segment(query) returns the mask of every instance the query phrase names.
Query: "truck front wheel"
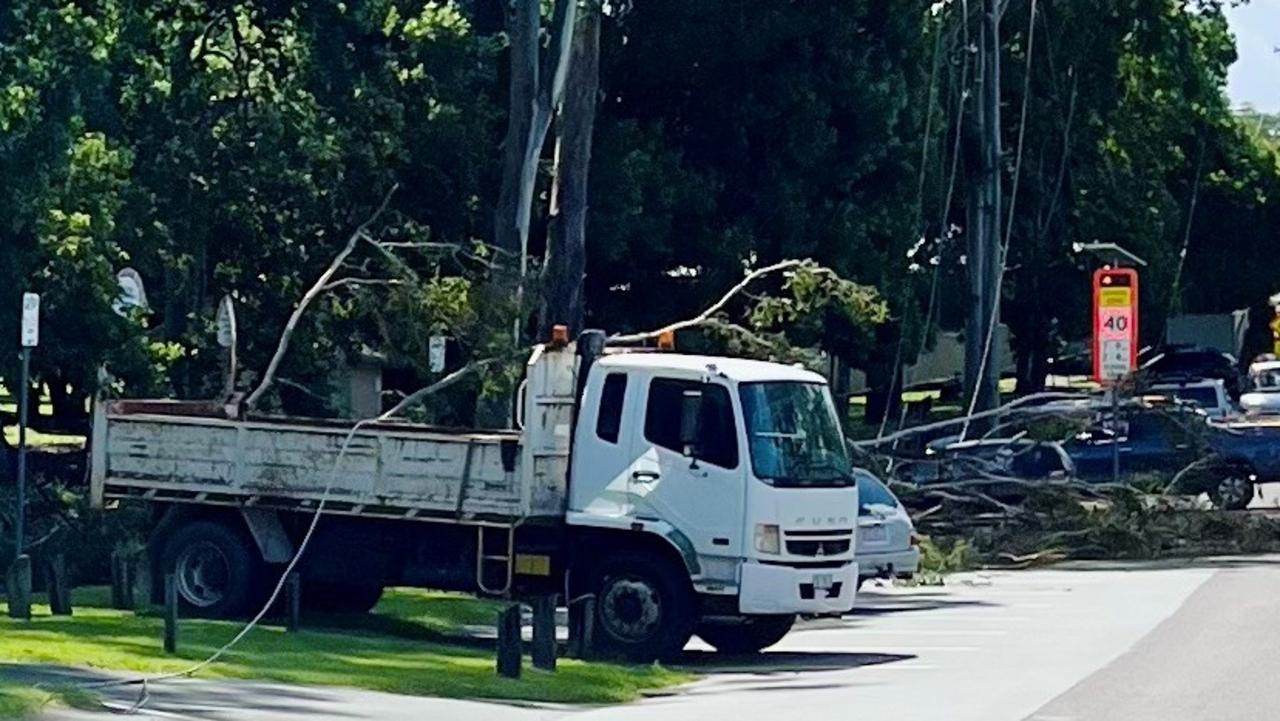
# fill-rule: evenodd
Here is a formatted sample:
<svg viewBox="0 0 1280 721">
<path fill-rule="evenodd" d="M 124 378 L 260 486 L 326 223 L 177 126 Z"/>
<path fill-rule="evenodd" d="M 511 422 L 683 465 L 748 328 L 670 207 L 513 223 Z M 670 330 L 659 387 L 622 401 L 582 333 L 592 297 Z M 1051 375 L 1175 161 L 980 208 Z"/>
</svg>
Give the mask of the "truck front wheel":
<svg viewBox="0 0 1280 721">
<path fill-rule="evenodd" d="M 201 616 L 220 618 L 240 616 L 250 613 L 256 600 L 262 563 L 252 543 L 241 534 L 223 524 L 209 521 L 196 521 L 182 527 L 169 536 L 161 551 L 159 570 L 161 574 L 173 572 L 180 601 L 186 610 Z"/>
<path fill-rule="evenodd" d="M 698 626 L 697 635 L 719 652 L 727 654 L 754 654 L 777 643 L 789 633 L 795 621 L 795 615 L 771 615 L 747 616 L 737 620 L 725 622 L 704 622 Z"/>
<path fill-rule="evenodd" d="M 663 558 L 626 552 L 603 559 L 597 566 L 592 585 L 595 596 L 594 642 L 597 651 L 603 654 L 641 663 L 671 658 L 680 653 L 693 634 L 696 600 L 686 574 Z"/>
</svg>

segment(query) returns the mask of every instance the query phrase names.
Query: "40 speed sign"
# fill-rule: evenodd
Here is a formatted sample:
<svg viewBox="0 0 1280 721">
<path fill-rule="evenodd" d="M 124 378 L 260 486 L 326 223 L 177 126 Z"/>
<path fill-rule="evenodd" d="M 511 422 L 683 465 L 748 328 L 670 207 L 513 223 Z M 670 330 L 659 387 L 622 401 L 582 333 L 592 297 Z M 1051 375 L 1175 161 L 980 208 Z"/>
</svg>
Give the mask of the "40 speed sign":
<svg viewBox="0 0 1280 721">
<path fill-rule="evenodd" d="M 1138 345 L 1138 274 L 1133 268 L 1102 268 L 1095 271 L 1093 278 L 1093 355 L 1094 379 L 1102 384 L 1122 378 L 1136 369 Z"/>
</svg>

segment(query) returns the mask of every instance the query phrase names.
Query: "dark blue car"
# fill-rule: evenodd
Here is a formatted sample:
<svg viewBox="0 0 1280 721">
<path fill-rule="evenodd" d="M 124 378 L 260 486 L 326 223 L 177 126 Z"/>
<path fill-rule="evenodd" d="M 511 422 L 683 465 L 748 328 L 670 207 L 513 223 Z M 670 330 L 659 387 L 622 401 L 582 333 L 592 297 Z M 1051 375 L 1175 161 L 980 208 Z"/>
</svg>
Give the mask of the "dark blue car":
<svg viewBox="0 0 1280 721">
<path fill-rule="evenodd" d="M 1175 491 L 1187 493 L 1207 493 L 1218 507 L 1231 510 L 1246 508 L 1254 496 L 1256 483 L 1280 480 L 1280 430 L 1257 428 L 1234 429 L 1207 423 L 1203 416 L 1183 410 L 1171 409 L 1165 411 L 1148 411 L 1131 414 L 1116 433 L 1101 427 L 1089 429 L 1062 445 L 1074 463 L 1078 479 L 1105 483 L 1113 476 L 1113 448 L 1118 447 L 1121 476 L 1139 473 L 1157 473 L 1171 477 L 1195 463 L 1195 468 L 1185 474 Z"/>
</svg>

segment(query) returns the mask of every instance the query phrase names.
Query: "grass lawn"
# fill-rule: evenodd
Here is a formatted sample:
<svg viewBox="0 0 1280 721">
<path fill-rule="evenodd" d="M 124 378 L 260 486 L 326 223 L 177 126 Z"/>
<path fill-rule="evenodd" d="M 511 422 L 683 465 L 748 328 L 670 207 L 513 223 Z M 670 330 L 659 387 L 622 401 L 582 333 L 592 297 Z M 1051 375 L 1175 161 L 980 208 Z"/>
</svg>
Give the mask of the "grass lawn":
<svg viewBox="0 0 1280 721">
<path fill-rule="evenodd" d="M 51 450 L 74 450 L 84 448 L 86 439 L 83 435 L 44 433 L 28 428 L 27 435 L 27 443 L 29 448 Z M 17 425 L 3 427 L 3 431 L 6 441 L 11 447 L 18 447 L 19 429 Z"/>
<path fill-rule="evenodd" d="M 438 634 L 467 623 L 492 623 L 496 605 L 459 596 L 404 589 L 392 590 L 372 616 L 355 621 L 355 629 L 336 630 L 334 618 L 319 619 L 324 625 L 288 635 L 280 626 L 260 626 L 220 661 L 202 672 L 201 677 L 255 679 L 306 685 L 337 685 L 414 695 L 575 703 L 625 702 L 637 698 L 640 692 L 686 682 L 692 677 L 657 666 L 623 666 L 562 659 L 555 674 L 526 668 L 520 680 L 499 679 L 495 674 L 492 650 L 440 643 Z M 0 662 L 68 665 L 149 674 L 182 670 L 212 653 L 235 634 L 240 626 L 234 622 L 184 620 L 179 623 L 179 655 L 167 657 L 161 649 L 162 619 L 107 608 L 105 589 L 78 589 L 74 597 L 75 614 L 72 618 L 50 616 L 47 606 L 36 605 L 31 622 L 17 622 L 0 615 Z M 16 717 L 49 701 L 49 693 L 0 686 L 0 718 Z"/>
<path fill-rule="evenodd" d="M 100 709 L 99 699 L 93 692 L 70 686 L 60 686 L 48 688 L 36 688 L 24 687 L 0 680 L 0 719 L 21 719 L 34 716 L 46 707 L 55 706 L 93 710 Z"/>
<path fill-rule="evenodd" d="M 51 449 L 76 449 L 85 447 L 85 437 L 81 435 L 72 435 L 41 433 L 28 428 L 27 439 L 29 447 Z M 7 414 L 11 415 L 15 424 L 3 427 L 4 437 L 9 445 L 16 446 L 18 441 L 18 427 L 16 423 L 18 404 L 16 397 L 9 393 L 4 385 L 0 383 L 0 418 Z M 31 414 L 52 415 L 52 406 L 47 396 L 37 399 L 32 397 Z"/>
<path fill-rule="evenodd" d="M 22 718 L 33 714 L 52 700 L 46 694 L 40 690 L 19 687 L 0 681 L 0 719 Z"/>
</svg>

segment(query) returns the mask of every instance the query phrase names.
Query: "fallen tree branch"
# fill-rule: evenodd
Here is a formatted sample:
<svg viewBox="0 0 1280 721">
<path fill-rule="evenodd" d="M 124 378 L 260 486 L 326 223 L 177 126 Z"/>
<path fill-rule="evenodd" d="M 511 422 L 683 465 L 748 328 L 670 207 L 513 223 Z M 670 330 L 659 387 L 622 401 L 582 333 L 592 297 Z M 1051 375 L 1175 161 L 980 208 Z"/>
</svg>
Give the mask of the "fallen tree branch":
<svg viewBox="0 0 1280 721">
<path fill-rule="evenodd" d="M 764 276 L 780 271 L 800 266 L 807 261 L 796 259 L 789 259 L 751 271 L 717 301 L 695 317 L 672 323 L 656 330 L 630 334 L 616 334 L 608 338 L 609 343 L 637 343 L 654 339 L 667 333 L 708 324 L 716 313 L 720 312 L 731 300 L 753 282 Z"/>
<path fill-rule="evenodd" d="M 277 347 L 259 384 L 247 398 L 244 405 L 244 413 L 251 412 L 274 382 L 276 374 L 288 348 L 293 335 L 303 314 L 309 305 L 324 291 L 347 258 L 355 249 L 360 240 L 368 236 L 368 229 L 376 222 L 386 209 L 398 187 L 397 183 L 386 194 L 373 214 L 356 228 L 345 244 L 326 269 L 299 302 L 290 316 L 280 337 Z"/>
<path fill-rule="evenodd" d="M 1035 401 L 1058 400 L 1076 400 L 1088 397 L 1080 393 L 1058 392 L 1043 392 L 1022 397 L 1000 407 L 968 416 L 962 416 L 908 428 L 875 439 L 860 441 L 850 439 L 850 445 L 856 448 L 873 448 L 906 437 L 965 423 L 966 419 L 971 420 L 998 416 L 1016 411 L 1025 412 L 1031 410 L 1019 408 Z M 1045 414 L 1058 414 L 1064 411 L 1057 409 L 1046 410 Z"/>
<path fill-rule="evenodd" d="M 393 407 L 376 418 L 376 421 L 386 421 L 396 417 L 428 396 L 443 390 L 455 384 L 464 378 L 499 363 L 508 362 L 525 353 L 521 350 L 513 350 L 509 355 L 497 356 L 470 362 L 440 379 L 404 397 Z"/>
</svg>

